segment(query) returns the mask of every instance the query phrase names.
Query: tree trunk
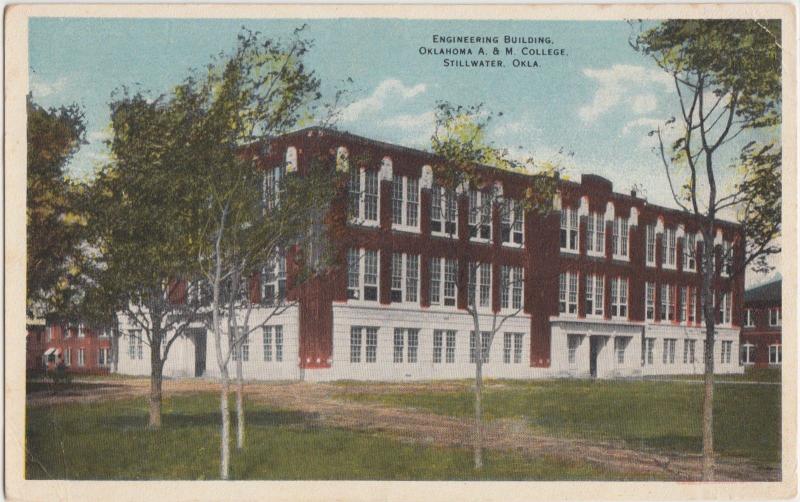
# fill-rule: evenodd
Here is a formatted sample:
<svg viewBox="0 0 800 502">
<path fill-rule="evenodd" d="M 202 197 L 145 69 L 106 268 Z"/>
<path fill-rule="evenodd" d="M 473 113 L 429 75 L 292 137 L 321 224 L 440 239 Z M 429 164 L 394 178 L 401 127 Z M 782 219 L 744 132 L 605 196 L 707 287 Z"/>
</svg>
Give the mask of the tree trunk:
<svg viewBox="0 0 800 502">
<path fill-rule="evenodd" d="M 473 321 L 475 333 L 475 370 L 475 425 L 474 448 L 474 469 L 479 470 L 483 468 L 482 443 L 482 360 L 483 356 L 482 343 L 482 336 L 479 327 L 479 321 L 477 312 L 473 312 Z"/>
<path fill-rule="evenodd" d="M 221 393 L 220 397 L 221 425 L 221 429 L 220 434 L 221 438 L 220 457 L 220 479 L 225 480 L 229 479 L 230 447 L 230 423 L 229 400 L 229 380 L 227 368 L 223 368 L 221 373 L 222 377 Z"/>
<path fill-rule="evenodd" d="M 704 245 L 703 294 L 705 304 L 703 309 L 705 317 L 706 331 L 704 357 L 704 390 L 702 427 L 703 441 L 702 479 L 709 482 L 714 480 L 713 400 L 714 396 L 714 342 L 716 315 L 716 310 L 712 293 L 712 282 L 715 272 L 715 257 L 713 244 L 709 245 Z M 706 242 L 714 243 L 711 232 L 705 238 Z"/>
<path fill-rule="evenodd" d="M 704 481 L 714 481 L 714 475 L 713 428 L 713 401 L 714 393 L 713 370 L 710 374 L 707 370 L 704 379 L 703 424 L 703 456 L 702 475 Z M 710 357 L 713 361 L 713 344 Z M 708 365 L 708 360 L 705 364 Z"/>
<path fill-rule="evenodd" d="M 243 373 L 241 351 L 240 356 L 237 360 L 236 369 L 237 378 L 236 397 L 237 429 L 237 449 L 240 450 L 244 448 L 245 422 L 243 403 Z"/>
<path fill-rule="evenodd" d="M 149 403 L 149 422 L 148 427 L 152 429 L 160 429 L 162 422 L 162 390 L 163 368 L 160 351 L 161 347 L 161 336 L 154 332 L 150 349 L 151 357 L 151 371 Z"/>
</svg>

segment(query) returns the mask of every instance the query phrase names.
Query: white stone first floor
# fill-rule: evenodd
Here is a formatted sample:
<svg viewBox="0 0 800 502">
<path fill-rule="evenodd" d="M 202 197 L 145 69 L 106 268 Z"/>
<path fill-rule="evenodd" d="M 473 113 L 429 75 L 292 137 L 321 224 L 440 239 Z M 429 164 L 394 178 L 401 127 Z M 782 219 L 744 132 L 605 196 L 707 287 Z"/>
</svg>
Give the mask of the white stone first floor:
<svg viewBox="0 0 800 502">
<path fill-rule="evenodd" d="M 333 304 L 332 349 L 322 368 L 303 368 L 300 361 L 299 309 L 292 307 L 275 316 L 271 309 L 254 309 L 249 320 L 247 341 L 234 357 L 241 357 L 244 378 L 248 380 L 359 380 L 392 381 L 471 378 L 475 373 L 476 344 L 482 337 L 476 336 L 472 316 L 455 309 L 425 309 L 378 305 Z M 483 332 L 484 356 L 483 373 L 485 377 L 519 379 L 573 377 L 617 378 L 680 374 L 699 374 L 703 372 L 703 329 L 669 324 L 652 324 L 598 320 L 551 318 L 550 367 L 531 366 L 531 320 L 529 315 L 510 316 L 491 337 L 493 323 L 498 323 L 503 317 L 486 314 L 479 317 L 479 330 Z M 218 378 L 220 373 L 214 336 L 203 324 L 194 324 L 172 344 L 164 369 L 165 377 L 197 377 Z M 122 325 L 123 335 L 119 343 L 118 373 L 147 376 L 150 372 L 149 347 L 134 323 Z M 715 371 L 719 373 L 738 373 L 744 371 L 739 362 L 739 328 L 718 327 L 714 351 Z M 228 350 L 228 337 L 224 333 L 220 341 L 224 355 Z M 228 371 L 233 377 L 236 360 L 231 358 Z"/>
</svg>

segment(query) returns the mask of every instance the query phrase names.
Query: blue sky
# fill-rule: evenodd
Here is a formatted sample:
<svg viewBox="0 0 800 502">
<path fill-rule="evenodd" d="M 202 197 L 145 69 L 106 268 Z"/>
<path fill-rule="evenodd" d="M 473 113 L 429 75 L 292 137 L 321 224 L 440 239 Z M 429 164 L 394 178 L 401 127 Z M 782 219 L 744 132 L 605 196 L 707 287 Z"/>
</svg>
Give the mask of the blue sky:
<svg viewBox="0 0 800 502">
<path fill-rule="evenodd" d="M 505 114 L 491 129 L 491 140 L 524 156 L 563 162 L 570 177 L 577 180 L 583 171 L 609 177 L 617 191 L 627 191 L 635 182 L 644 188 L 649 201 L 673 207 L 664 173 L 647 132 L 676 113 L 677 101 L 670 78 L 651 61 L 627 45 L 631 29 L 626 22 L 528 21 L 449 21 L 341 19 L 337 20 L 309 20 L 306 37 L 316 40 L 307 64 L 318 73 L 328 97 L 348 77 L 353 80 L 351 102 L 343 111 L 339 127 L 357 134 L 424 149 L 429 145 L 435 102 L 442 99 L 461 104 L 485 103 L 486 109 Z M 49 107 L 75 102 L 85 107 L 89 142 L 72 161 L 70 173 L 84 177 L 106 158 L 102 141 L 108 132 L 111 91 L 124 85 L 164 93 L 188 74 L 189 69 L 208 62 L 212 54 L 233 49 L 241 26 L 284 39 L 304 20 L 79 19 L 38 18 L 29 21 L 30 88 L 36 101 Z M 551 37 L 552 45 L 529 45 L 535 48 L 564 48 L 566 57 L 538 57 L 539 68 L 443 68 L 441 56 L 419 55 L 419 47 L 445 47 L 431 42 L 433 35 L 505 35 Z M 560 151 L 575 152 L 567 158 Z"/>
</svg>

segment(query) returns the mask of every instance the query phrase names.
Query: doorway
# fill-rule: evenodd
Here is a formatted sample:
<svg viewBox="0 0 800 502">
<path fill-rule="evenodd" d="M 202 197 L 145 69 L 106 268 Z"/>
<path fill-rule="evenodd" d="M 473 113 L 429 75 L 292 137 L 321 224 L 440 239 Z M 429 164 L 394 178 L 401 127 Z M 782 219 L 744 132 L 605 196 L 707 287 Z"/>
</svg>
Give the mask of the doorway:
<svg viewBox="0 0 800 502">
<path fill-rule="evenodd" d="M 194 340 L 195 348 L 195 370 L 194 377 L 202 377 L 206 368 L 206 330 L 202 329 L 192 329 L 192 336 Z"/>
<path fill-rule="evenodd" d="M 604 345 L 604 341 L 603 337 L 599 336 L 590 336 L 590 373 L 592 378 L 597 378 L 597 364 L 598 356 L 600 352 Z"/>
</svg>

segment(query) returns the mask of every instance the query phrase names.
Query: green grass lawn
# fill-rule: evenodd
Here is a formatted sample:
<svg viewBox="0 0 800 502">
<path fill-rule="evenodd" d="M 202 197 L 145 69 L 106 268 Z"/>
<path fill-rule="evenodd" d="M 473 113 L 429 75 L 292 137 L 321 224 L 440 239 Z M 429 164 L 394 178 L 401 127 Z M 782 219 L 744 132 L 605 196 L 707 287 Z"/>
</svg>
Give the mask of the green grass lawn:
<svg viewBox="0 0 800 502">
<path fill-rule="evenodd" d="M 539 380 L 535 381 L 498 381 L 484 389 L 485 415 L 488 419 L 515 417 L 526 420 L 534 430 L 551 435 L 606 440 L 622 440 L 634 447 L 699 453 L 702 448 L 701 417 L 703 386 L 691 383 L 648 381 Z M 780 447 L 780 385 L 720 385 L 715 387 L 715 443 L 717 453 L 728 456 L 745 457 L 757 462 L 776 463 L 781 460 Z M 463 382 L 463 389 L 458 391 L 405 393 L 388 389 L 380 394 L 359 392 L 356 385 L 343 387 L 340 397 L 401 407 L 412 407 L 452 416 L 473 416 L 473 394 L 469 382 Z"/>
<path fill-rule="evenodd" d="M 720 382 L 737 382 L 742 381 L 749 382 L 772 383 L 781 383 L 781 368 L 758 368 L 750 366 L 745 368 L 744 374 L 721 374 L 715 375 L 715 381 Z M 662 377 L 648 377 L 655 380 L 661 379 L 673 379 L 701 381 L 704 375 L 671 375 Z"/>
<path fill-rule="evenodd" d="M 27 412 L 26 443 L 26 476 L 32 479 L 217 479 L 219 462 L 219 420 L 217 396 L 211 392 L 173 397 L 165 400 L 163 426 L 159 431 L 147 431 L 147 404 L 144 398 L 62 406 L 28 407 Z M 247 403 L 247 444 L 244 452 L 232 454 L 231 479 L 366 479 L 411 480 L 446 479 L 456 480 L 477 479 L 516 480 L 633 479 L 628 475 L 600 470 L 585 463 L 570 463 L 550 458 L 528 459 L 515 454 L 486 453 L 485 470 L 477 477 L 472 470 L 472 453 L 469 449 L 447 448 L 403 442 L 383 435 L 316 426 L 313 418 L 299 413 L 277 410 L 253 403 Z"/>
</svg>

